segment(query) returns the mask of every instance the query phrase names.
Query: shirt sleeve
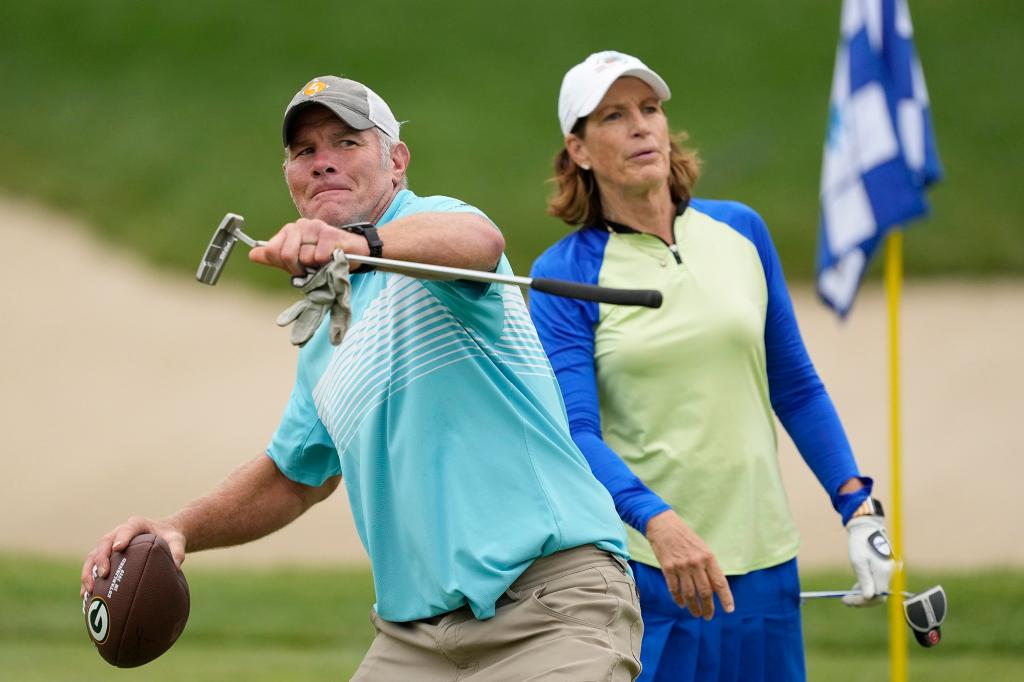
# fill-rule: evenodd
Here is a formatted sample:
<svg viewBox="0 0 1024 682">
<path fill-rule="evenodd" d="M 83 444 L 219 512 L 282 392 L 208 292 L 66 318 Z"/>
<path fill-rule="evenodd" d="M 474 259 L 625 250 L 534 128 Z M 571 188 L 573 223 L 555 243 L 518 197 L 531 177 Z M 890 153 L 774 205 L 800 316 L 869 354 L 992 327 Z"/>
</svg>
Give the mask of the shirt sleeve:
<svg viewBox="0 0 1024 682">
<path fill-rule="evenodd" d="M 496 290 L 502 285 L 464 280 L 425 280 L 421 283 L 457 315 L 464 311 L 465 305 L 475 303 L 488 298 L 500 303 L 500 296 L 495 296 Z M 396 217 L 397 218 L 424 212 L 447 213 L 469 213 L 480 216 L 500 232 L 498 226 L 481 210 L 458 199 L 444 196 L 420 197 Z M 503 255 L 499 262 L 499 269 L 505 260 Z"/>
<path fill-rule="evenodd" d="M 651 517 L 671 508 L 633 473 L 626 464 L 603 440 L 601 428 L 593 354 L 594 350 L 594 328 L 598 319 L 598 304 L 531 291 L 529 301 L 531 315 L 543 346 L 555 372 L 564 399 L 572 438 L 587 460 L 595 476 L 610 492 L 619 516 L 632 527 L 644 534 Z M 586 282 L 579 272 L 574 273 L 545 262 L 543 257 L 534 264 L 532 277 L 553 277 Z"/>
<path fill-rule="evenodd" d="M 870 495 L 873 481 L 869 478 L 861 477 L 846 434 L 833 403 L 817 373 L 808 354 L 799 330 L 777 252 L 764 223 L 756 213 L 750 212 L 755 223 L 752 234 L 764 268 L 768 295 L 765 329 L 765 346 L 770 399 L 775 412 L 803 458 L 829 496 L 834 507 L 843 517 L 844 523 L 864 499 Z M 846 480 L 857 477 L 866 486 L 855 493 L 840 495 L 838 490 Z"/>
<path fill-rule="evenodd" d="M 283 474 L 293 481 L 314 487 L 322 485 L 327 479 L 341 474 L 340 459 L 334 444 L 316 411 L 312 394 L 314 384 L 318 373 L 310 366 L 312 357 L 316 356 L 317 346 L 329 343 L 327 334 L 316 335 L 300 352 L 296 380 L 283 416 L 265 452 Z"/>
</svg>

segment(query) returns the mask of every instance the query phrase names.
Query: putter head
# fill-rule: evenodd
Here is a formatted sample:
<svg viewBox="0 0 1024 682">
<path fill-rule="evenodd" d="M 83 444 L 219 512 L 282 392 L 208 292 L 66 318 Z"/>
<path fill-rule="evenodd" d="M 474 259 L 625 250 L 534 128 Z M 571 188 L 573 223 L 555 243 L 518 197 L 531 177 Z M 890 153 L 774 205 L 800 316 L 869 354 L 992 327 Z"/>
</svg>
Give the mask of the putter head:
<svg viewBox="0 0 1024 682">
<path fill-rule="evenodd" d="M 941 626 L 945 619 L 947 612 L 947 597 L 941 585 L 938 585 L 903 600 L 903 606 L 906 622 L 914 632 L 915 638 L 920 645 L 927 648 L 937 645 L 941 639 Z"/>
<path fill-rule="evenodd" d="M 244 218 L 236 214 L 227 213 L 214 233 L 203 256 L 196 274 L 196 279 L 203 284 L 212 285 L 216 284 L 236 242 L 239 241 L 238 233 L 244 224 Z"/>
</svg>

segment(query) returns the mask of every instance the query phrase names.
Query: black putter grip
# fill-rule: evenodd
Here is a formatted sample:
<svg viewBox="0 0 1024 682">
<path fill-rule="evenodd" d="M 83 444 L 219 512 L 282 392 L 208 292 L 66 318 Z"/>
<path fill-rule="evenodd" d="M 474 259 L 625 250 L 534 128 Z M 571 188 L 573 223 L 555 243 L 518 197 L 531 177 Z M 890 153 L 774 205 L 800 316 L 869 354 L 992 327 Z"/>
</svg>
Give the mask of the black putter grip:
<svg viewBox="0 0 1024 682">
<path fill-rule="evenodd" d="M 546 293 L 559 296 L 599 302 L 617 305 L 640 306 L 652 308 L 659 308 L 662 303 L 662 295 L 660 291 L 654 290 L 611 288 L 556 279 L 538 277 L 532 279 L 530 288 Z"/>
</svg>

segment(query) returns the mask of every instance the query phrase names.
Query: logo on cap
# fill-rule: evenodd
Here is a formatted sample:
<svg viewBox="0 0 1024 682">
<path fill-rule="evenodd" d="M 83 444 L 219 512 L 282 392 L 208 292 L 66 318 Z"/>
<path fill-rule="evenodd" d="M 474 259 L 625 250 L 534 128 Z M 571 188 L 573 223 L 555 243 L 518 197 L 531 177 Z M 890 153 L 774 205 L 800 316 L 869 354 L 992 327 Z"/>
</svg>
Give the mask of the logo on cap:
<svg viewBox="0 0 1024 682">
<path fill-rule="evenodd" d="M 622 56 L 613 54 L 613 55 L 604 56 L 602 60 L 596 65 L 594 70 L 598 73 L 602 72 L 606 69 L 617 63 L 625 61 Z"/>
<path fill-rule="evenodd" d="M 324 83 L 318 80 L 313 80 L 307 84 L 303 90 L 303 93 L 308 96 L 313 96 L 325 90 L 328 86 Z"/>
</svg>

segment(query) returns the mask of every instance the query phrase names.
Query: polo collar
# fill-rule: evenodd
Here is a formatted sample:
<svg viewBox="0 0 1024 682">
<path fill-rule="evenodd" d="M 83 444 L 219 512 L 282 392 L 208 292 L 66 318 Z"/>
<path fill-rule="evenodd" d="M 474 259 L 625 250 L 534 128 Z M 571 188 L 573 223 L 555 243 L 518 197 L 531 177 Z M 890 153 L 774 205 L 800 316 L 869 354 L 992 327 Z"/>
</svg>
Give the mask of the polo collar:
<svg viewBox="0 0 1024 682">
<path fill-rule="evenodd" d="M 640 233 L 640 231 L 627 225 L 604 219 L 603 222 L 603 228 L 609 232 L 624 234 Z M 676 211 L 676 217 L 682 216 L 688 206 L 688 200 L 684 199 L 677 204 Z"/>
</svg>

